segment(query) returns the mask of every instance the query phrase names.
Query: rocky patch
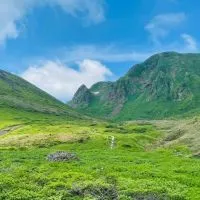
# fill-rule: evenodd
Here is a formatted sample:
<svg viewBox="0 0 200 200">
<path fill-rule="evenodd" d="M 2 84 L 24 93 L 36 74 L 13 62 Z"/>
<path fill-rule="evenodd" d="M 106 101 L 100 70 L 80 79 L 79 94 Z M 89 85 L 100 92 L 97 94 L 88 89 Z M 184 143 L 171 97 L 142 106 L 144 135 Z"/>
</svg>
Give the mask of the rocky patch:
<svg viewBox="0 0 200 200">
<path fill-rule="evenodd" d="M 57 162 L 66 162 L 74 160 L 78 160 L 78 158 L 75 153 L 66 152 L 62 151 L 59 151 L 48 155 L 47 158 L 48 161 Z"/>
</svg>

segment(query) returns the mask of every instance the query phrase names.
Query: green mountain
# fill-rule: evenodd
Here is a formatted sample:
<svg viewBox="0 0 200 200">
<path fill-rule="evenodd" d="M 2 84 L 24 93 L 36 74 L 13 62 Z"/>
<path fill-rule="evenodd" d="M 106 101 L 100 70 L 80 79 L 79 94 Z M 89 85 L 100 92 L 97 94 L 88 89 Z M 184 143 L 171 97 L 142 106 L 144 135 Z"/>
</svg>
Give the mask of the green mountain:
<svg viewBox="0 0 200 200">
<path fill-rule="evenodd" d="M 66 105 L 33 85 L 30 83 L 17 76 L 7 72 L 0 70 L 0 108 L 4 109 L 7 108 L 14 108 L 29 111 L 40 112 L 44 113 L 65 114 L 76 115 L 74 111 Z"/>
<path fill-rule="evenodd" d="M 68 104 L 82 113 L 86 113 L 93 116 L 116 119 L 117 120 L 146 119 L 159 119 L 168 117 L 189 116 L 200 112 L 200 54 L 181 54 L 174 52 L 166 52 L 154 55 L 142 63 L 134 66 L 129 70 L 127 74 L 115 82 L 100 82 L 95 84 L 89 89 L 84 86 L 81 86 L 70 103 Z"/>
</svg>

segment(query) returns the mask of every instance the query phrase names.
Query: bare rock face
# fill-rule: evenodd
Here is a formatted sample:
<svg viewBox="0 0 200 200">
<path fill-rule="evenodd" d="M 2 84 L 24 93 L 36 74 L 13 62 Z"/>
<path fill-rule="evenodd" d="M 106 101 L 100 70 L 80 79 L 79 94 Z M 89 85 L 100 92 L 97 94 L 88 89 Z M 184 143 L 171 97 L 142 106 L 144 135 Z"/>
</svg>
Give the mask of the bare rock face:
<svg viewBox="0 0 200 200">
<path fill-rule="evenodd" d="M 48 161 L 57 162 L 66 161 L 64 162 L 74 160 L 78 160 L 78 156 L 77 158 L 76 154 L 62 151 L 59 151 L 48 155 L 47 158 Z"/>
<path fill-rule="evenodd" d="M 76 108 L 78 106 L 83 108 L 88 106 L 92 99 L 93 94 L 90 91 L 85 85 L 81 85 L 75 94 L 72 100 L 69 104 L 71 107 Z"/>
</svg>

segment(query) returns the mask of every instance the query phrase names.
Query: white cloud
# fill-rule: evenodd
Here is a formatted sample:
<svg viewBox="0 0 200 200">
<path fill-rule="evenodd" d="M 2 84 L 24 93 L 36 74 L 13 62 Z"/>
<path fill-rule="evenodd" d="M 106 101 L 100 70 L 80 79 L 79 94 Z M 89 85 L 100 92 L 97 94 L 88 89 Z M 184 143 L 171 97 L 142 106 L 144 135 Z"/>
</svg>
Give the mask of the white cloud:
<svg viewBox="0 0 200 200">
<path fill-rule="evenodd" d="M 97 61 L 93 60 L 86 59 L 78 63 L 79 68 L 77 70 L 65 65 L 59 61 L 53 62 L 55 61 L 47 61 L 43 64 L 39 66 L 30 66 L 21 76 L 26 80 L 30 82 L 59 99 L 63 101 L 70 100 L 80 85 L 84 84 L 88 87 L 99 81 L 105 81 L 108 76 L 112 76 L 112 72 L 105 66 L 101 63 Z"/>
<path fill-rule="evenodd" d="M 59 5 L 65 11 L 75 17 L 79 17 L 80 13 L 81 13 L 84 19 L 88 23 L 97 23 L 101 22 L 105 19 L 104 12 L 104 0 L 48 0 L 50 1 L 46 0 L 52 4 Z"/>
<path fill-rule="evenodd" d="M 36 6 L 46 6 L 44 5 L 58 6 L 62 8 L 65 12 L 75 17 L 79 17 L 84 19 L 87 23 L 98 23 L 104 20 L 104 0 L 48 0 L 42 0 L 44 1 L 36 0 L 1 0 L 0 5 L 0 45 L 6 44 L 5 43 L 7 39 L 14 39 L 18 37 L 20 33 L 20 29 L 19 29 L 18 25 L 27 13 Z"/>
<path fill-rule="evenodd" d="M 163 14 L 155 16 L 145 27 L 146 30 L 150 33 L 151 37 L 151 38 L 155 44 L 159 44 L 160 42 L 159 40 L 162 38 L 166 37 L 170 32 L 173 29 L 178 28 L 176 27 L 184 21 L 185 21 L 186 17 L 185 13 L 170 13 L 166 14 Z"/>
<path fill-rule="evenodd" d="M 0 11 L 0 45 L 3 45 L 5 41 L 9 38 L 17 38 L 19 34 L 19 30 L 17 26 L 17 23 L 25 14 L 26 13 L 29 6 L 32 5 L 32 0 L 28 1 L 24 0 L 1 0 Z"/>
<path fill-rule="evenodd" d="M 185 33 L 181 35 L 181 36 L 185 43 L 185 49 L 188 51 L 197 51 L 198 47 L 197 49 L 197 44 L 196 40 L 190 35 Z"/>
<path fill-rule="evenodd" d="M 58 54 L 62 56 L 62 52 L 64 52 L 63 59 L 66 62 L 73 62 L 78 60 L 76 59 L 82 60 L 86 58 L 103 61 L 106 62 L 140 62 L 144 60 L 152 54 L 152 52 L 140 52 L 135 50 L 131 47 L 125 46 L 127 47 L 122 47 L 114 45 L 99 46 L 97 45 L 81 45 L 77 46 L 73 46 L 75 47 L 61 49 Z"/>
</svg>

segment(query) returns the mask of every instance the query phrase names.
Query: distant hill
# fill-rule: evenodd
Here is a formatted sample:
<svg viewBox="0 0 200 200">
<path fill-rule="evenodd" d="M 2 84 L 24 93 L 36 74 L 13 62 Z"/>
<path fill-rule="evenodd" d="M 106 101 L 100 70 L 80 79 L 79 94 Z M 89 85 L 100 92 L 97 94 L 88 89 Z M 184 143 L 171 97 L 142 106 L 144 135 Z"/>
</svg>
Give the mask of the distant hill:
<svg viewBox="0 0 200 200">
<path fill-rule="evenodd" d="M 81 112 L 86 113 L 92 116 L 121 120 L 144 119 L 158 119 L 170 117 L 189 116 L 200 113 L 200 54 L 181 54 L 174 52 L 167 52 L 154 55 L 142 63 L 134 66 L 129 70 L 127 74 L 115 82 L 100 82 L 95 84 L 89 89 L 84 85 L 79 88 L 69 105 Z"/>
<path fill-rule="evenodd" d="M 68 106 L 38 88 L 30 83 L 19 77 L 10 73 L 0 70 L 0 108 L 4 108 L 8 107 L 11 108 L 15 108 L 30 111 L 46 113 L 63 114 L 72 115 L 70 116 L 75 116 L 77 115 L 75 111 L 74 111 Z"/>
</svg>

